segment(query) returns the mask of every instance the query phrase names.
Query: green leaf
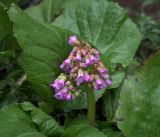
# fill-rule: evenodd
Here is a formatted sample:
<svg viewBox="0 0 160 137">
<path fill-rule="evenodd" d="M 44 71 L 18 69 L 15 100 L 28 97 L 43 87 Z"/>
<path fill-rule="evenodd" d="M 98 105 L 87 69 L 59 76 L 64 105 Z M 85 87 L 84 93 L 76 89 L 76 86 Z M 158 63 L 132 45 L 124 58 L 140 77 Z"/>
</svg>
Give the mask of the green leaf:
<svg viewBox="0 0 160 137">
<path fill-rule="evenodd" d="M 32 17 L 40 21 L 46 22 L 49 23 L 53 22 L 55 18 L 55 15 L 60 13 L 61 10 L 65 4 L 66 3 L 69 1 L 71 0 L 69 0 L 45 0 L 43 1 L 38 5 L 31 6 L 25 10 L 26 13 Z"/>
<path fill-rule="evenodd" d="M 12 31 L 12 27 L 9 19 L 6 11 L 1 5 L 0 8 L 0 43 L 1 41 L 5 36 L 9 35 Z M 1 46 L 0 44 L 0 48 L 1 50 Z"/>
<path fill-rule="evenodd" d="M 89 42 L 105 55 L 106 59 L 106 60 L 110 60 L 110 64 L 114 64 L 121 63 L 124 67 L 128 65 L 132 59 L 139 45 L 141 38 L 141 36 L 137 27 L 127 16 L 126 11 L 116 4 L 112 2 L 109 2 L 105 0 L 81 0 L 74 2 L 72 0 L 72 2 L 71 6 L 66 8 L 61 16 L 59 16 L 56 20 L 54 24 L 60 27 L 65 28 L 80 35 L 83 39 Z"/>
<path fill-rule="evenodd" d="M 67 2 L 71 0 L 64 0 L 66 1 L 62 0 L 53 0 L 55 1 L 51 0 L 45 0 L 42 5 L 42 9 L 44 16 L 45 20 L 50 23 L 53 22 L 54 18 L 55 20 L 55 14 L 59 13 L 59 10 L 62 9 L 62 8 L 66 2 L 67 4 Z"/>
<path fill-rule="evenodd" d="M 102 121 L 96 121 L 97 127 L 99 129 L 103 131 L 103 133 L 107 135 L 107 137 L 124 137 L 123 133 L 119 130 L 117 126 L 114 122 Z"/>
<path fill-rule="evenodd" d="M 123 80 L 125 76 L 125 73 L 120 71 L 118 72 L 117 72 L 112 75 L 111 74 L 112 84 L 109 88 L 108 86 L 108 89 L 116 88 L 120 85 Z"/>
<path fill-rule="evenodd" d="M 114 90 L 106 92 L 103 96 L 103 100 L 105 105 L 105 109 L 106 115 L 108 121 L 112 121 L 114 119 L 115 115 L 115 114 L 119 100 L 120 92 L 118 89 L 114 89 Z"/>
<path fill-rule="evenodd" d="M 26 14 L 27 14 L 33 18 L 39 21 L 40 22 L 45 22 L 45 20 L 42 10 L 42 4 L 38 4 L 40 5 L 35 5 L 31 6 L 24 10 Z"/>
<path fill-rule="evenodd" d="M 132 76 L 128 76 L 124 82 L 123 86 L 122 87 L 120 98 L 120 106 L 117 112 L 118 127 L 120 128 L 126 137 L 155 137 L 160 135 L 160 84 L 159 86 L 160 80 L 159 78 L 160 74 L 160 55 L 158 54 L 156 58 L 151 58 L 144 66 L 136 70 L 135 74 Z"/>
<path fill-rule="evenodd" d="M 1 128 L 0 132 L 0 136 L 3 137 L 16 137 L 24 133 L 29 132 L 35 132 L 37 131 L 30 126 L 32 125 L 29 125 L 23 121 L 19 119 L 13 119 L 11 120 L 1 121 L 0 126 L 0 130 Z"/>
<path fill-rule="evenodd" d="M 113 82 L 110 88 L 108 88 L 113 90 L 106 92 L 105 93 L 103 96 L 103 100 L 105 105 L 105 110 L 106 116 L 108 121 L 113 121 L 115 117 L 115 113 L 119 103 L 120 91 L 121 87 L 120 83 L 121 84 L 125 76 L 125 73 L 123 72 L 118 72 L 113 75 L 111 75 L 112 80 Z M 138 65 L 137 61 L 135 60 L 133 60 L 127 68 L 126 75 L 130 75 L 135 73 L 134 72 L 136 68 Z M 112 89 L 113 88 L 115 89 Z"/>
<path fill-rule="evenodd" d="M 87 116 L 83 115 L 79 115 L 78 117 L 74 118 L 67 118 L 65 122 L 65 129 L 75 125 L 81 124 L 84 125 L 88 125 L 88 120 Z"/>
<path fill-rule="evenodd" d="M 9 105 L 11 106 L 7 106 L 1 109 L 0 114 L 0 130 L 1 128 L 0 132 L 0 136 L 3 137 L 17 137 L 17 136 L 27 132 L 37 132 L 35 127 L 36 126 L 32 125 L 32 122 L 28 116 L 24 113 L 23 112 L 19 106 L 15 105 Z"/>
<path fill-rule="evenodd" d="M 15 57 L 15 52 L 19 50 L 19 47 L 16 40 L 13 36 L 12 33 L 13 35 L 12 30 L 12 25 L 7 14 L 7 10 L 2 7 L 0 3 L 0 51 L 4 51 L 2 52 L 0 52 L 0 59 L 1 63 L 6 61 L 1 60 L 7 57 L 9 58 L 10 57 Z"/>
<path fill-rule="evenodd" d="M 39 131 L 46 135 L 47 136 L 55 136 L 59 137 L 63 132 L 63 130 L 53 118 L 45 113 L 39 109 L 35 107 L 30 103 L 28 102 L 24 102 L 26 103 L 22 103 L 21 106 L 23 110 L 23 111 L 30 112 L 30 116 L 32 120 L 37 126 Z"/>
<path fill-rule="evenodd" d="M 69 33 L 64 30 L 58 28 L 47 24 L 42 24 L 37 21 L 33 19 L 27 15 L 17 7 L 13 4 L 8 13 L 11 20 L 14 24 L 14 32 L 17 39 L 23 51 L 21 59 L 22 60 L 22 64 L 26 73 L 27 77 L 28 80 L 32 83 L 39 95 L 47 101 L 51 103 L 53 99 L 52 94 L 52 92 L 50 88 L 50 84 L 54 78 L 58 75 L 60 71 L 59 66 L 68 55 L 70 50 L 70 46 L 67 44 L 68 36 L 69 38 Z"/>
<path fill-rule="evenodd" d="M 76 125 L 74 126 L 73 126 L 67 129 L 61 137 L 108 137 L 102 133 L 102 132 L 97 129 L 96 128 L 85 125 Z"/>
<path fill-rule="evenodd" d="M 63 130 L 53 118 L 45 113 L 39 109 L 35 107 L 30 103 L 29 102 L 25 102 L 25 103 L 18 104 L 14 104 L 3 107 L 0 111 L 0 135 L 2 137 L 18 137 L 16 136 L 25 137 L 34 136 L 34 137 L 38 136 L 41 137 L 50 136 L 59 137 L 63 132 Z"/>
</svg>

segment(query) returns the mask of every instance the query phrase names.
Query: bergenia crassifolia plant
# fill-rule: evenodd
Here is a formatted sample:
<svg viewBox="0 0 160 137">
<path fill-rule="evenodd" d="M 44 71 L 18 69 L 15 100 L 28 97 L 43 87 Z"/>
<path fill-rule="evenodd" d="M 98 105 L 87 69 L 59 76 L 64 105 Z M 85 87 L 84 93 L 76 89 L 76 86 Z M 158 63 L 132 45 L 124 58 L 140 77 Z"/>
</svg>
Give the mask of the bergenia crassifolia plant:
<svg viewBox="0 0 160 137">
<path fill-rule="evenodd" d="M 60 74 L 60 75 L 51 85 L 55 90 L 54 98 L 55 97 L 61 100 L 72 100 L 79 95 L 81 91 L 78 87 L 79 87 L 84 84 L 87 83 L 89 87 L 91 87 L 94 91 L 98 90 L 103 89 L 111 85 L 111 81 L 109 78 L 108 71 L 100 60 L 99 53 L 96 49 L 92 48 L 88 43 L 77 40 L 76 36 L 71 36 L 68 41 L 69 44 L 73 46 L 73 50 L 71 51 L 69 56 L 60 66 L 61 70 L 65 72 Z"/>
<path fill-rule="evenodd" d="M 85 85 L 89 87 L 92 91 L 93 92 L 99 90 L 104 89 L 111 85 L 111 80 L 110 80 L 107 68 L 106 69 L 103 63 L 102 63 L 100 59 L 99 52 L 94 48 L 86 42 L 82 41 L 83 42 L 79 41 L 75 35 L 69 37 L 68 44 L 74 47 L 73 48 L 68 57 L 60 66 L 60 67 L 63 72 L 58 77 L 51 85 L 55 92 L 54 97 L 60 100 L 65 100 L 70 101 L 74 99 L 79 96 L 82 91 L 80 87 Z M 90 92 L 89 94 L 94 94 Z"/>
</svg>

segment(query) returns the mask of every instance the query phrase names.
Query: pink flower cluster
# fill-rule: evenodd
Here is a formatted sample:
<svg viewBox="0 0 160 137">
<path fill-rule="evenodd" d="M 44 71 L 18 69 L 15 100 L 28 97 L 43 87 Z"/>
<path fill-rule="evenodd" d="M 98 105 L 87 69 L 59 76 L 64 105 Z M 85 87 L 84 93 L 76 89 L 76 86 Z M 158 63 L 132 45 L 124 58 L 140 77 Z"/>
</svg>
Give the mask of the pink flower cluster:
<svg viewBox="0 0 160 137">
<path fill-rule="evenodd" d="M 66 74 L 62 73 L 51 85 L 55 90 L 55 95 L 54 95 L 57 99 L 64 100 L 71 100 L 75 98 L 77 96 L 79 96 L 80 91 L 79 91 L 75 88 L 73 86 L 70 80 L 70 79 Z"/>
<path fill-rule="evenodd" d="M 108 71 L 100 60 L 99 53 L 96 49 L 92 48 L 89 44 L 85 42 L 81 42 L 77 40 L 76 36 L 71 36 L 68 42 L 70 45 L 74 46 L 69 56 L 60 66 L 61 70 L 63 70 L 66 74 L 62 73 L 51 85 L 55 90 L 55 95 L 54 95 L 57 99 L 64 100 L 71 100 L 78 96 L 80 91 L 78 89 L 73 87 L 78 87 L 85 83 L 87 83 L 91 86 L 92 86 L 94 90 L 98 90 L 103 89 L 111 85 L 112 82 L 109 78 Z"/>
</svg>

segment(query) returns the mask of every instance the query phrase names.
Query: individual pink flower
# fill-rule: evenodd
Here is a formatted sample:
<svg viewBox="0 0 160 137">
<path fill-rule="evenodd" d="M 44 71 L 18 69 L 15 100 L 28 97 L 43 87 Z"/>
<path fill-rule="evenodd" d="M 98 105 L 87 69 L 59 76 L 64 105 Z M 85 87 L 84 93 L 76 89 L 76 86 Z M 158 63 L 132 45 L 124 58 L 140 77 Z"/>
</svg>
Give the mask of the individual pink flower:
<svg viewBox="0 0 160 137">
<path fill-rule="evenodd" d="M 56 98 L 60 100 L 63 98 L 63 94 L 61 92 L 57 92 L 54 96 Z"/>
<path fill-rule="evenodd" d="M 63 93 L 68 93 L 68 91 L 67 87 L 64 87 L 63 90 L 62 88 L 60 92 Z"/>
<path fill-rule="evenodd" d="M 65 71 L 69 71 L 67 70 L 71 69 L 72 65 L 71 59 L 67 58 L 60 66 L 61 69 Z"/>
<path fill-rule="evenodd" d="M 89 75 L 87 71 L 84 72 L 85 78 L 84 76 L 85 82 L 92 82 L 93 81 L 93 77 L 90 75 Z"/>
<path fill-rule="evenodd" d="M 85 76 L 82 70 L 81 69 L 78 71 L 78 75 L 75 81 L 77 82 L 77 86 L 81 86 L 79 85 L 85 81 Z"/>
<path fill-rule="evenodd" d="M 91 64 L 95 64 L 98 63 L 99 59 L 95 56 L 91 55 L 89 59 L 90 59 Z"/>
<path fill-rule="evenodd" d="M 78 62 L 82 60 L 82 58 L 80 54 L 77 54 L 75 58 L 76 61 Z"/>
<path fill-rule="evenodd" d="M 107 73 L 109 71 L 105 68 L 98 67 L 100 68 L 97 69 L 100 74 L 105 73 Z"/>
<path fill-rule="evenodd" d="M 109 77 L 110 76 L 106 73 L 102 73 L 100 76 L 105 79 L 108 79 Z"/>
<path fill-rule="evenodd" d="M 109 87 L 112 83 L 112 81 L 108 79 L 107 81 L 106 79 L 106 83 Z"/>
</svg>

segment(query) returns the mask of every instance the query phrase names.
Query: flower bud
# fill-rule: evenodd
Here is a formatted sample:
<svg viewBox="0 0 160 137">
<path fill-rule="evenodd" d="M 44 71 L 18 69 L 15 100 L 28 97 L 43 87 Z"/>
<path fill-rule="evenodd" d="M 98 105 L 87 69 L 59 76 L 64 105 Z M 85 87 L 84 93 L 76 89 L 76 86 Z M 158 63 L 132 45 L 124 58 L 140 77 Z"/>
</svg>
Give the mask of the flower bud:
<svg viewBox="0 0 160 137">
<path fill-rule="evenodd" d="M 69 101 L 72 100 L 72 95 L 71 94 L 67 94 L 66 99 L 67 100 Z"/>
<path fill-rule="evenodd" d="M 80 94 L 80 92 L 75 92 L 75 96 L 78 97 Z"/>
<path fill-rule="evenodd" d="M 83 68 L 87 68 L 87 67 L 86 63 L 80 63 L 80 67 Z"/>
<path fill-rule="evenodd" d="M 71 35 L 68 41 L 68 42 L 70 45 L 74 45 L 74 44 L 77 39 L 75 35 L 72 36 Z"/>
<path fill-rule="evenodd" d="M 87 51 L 83 49 L 81 49 L 81 52 L 83 56 L 86 56 L 87 55 Z"/>
<path fill-rule="evenodd" d="M 76 66 L 71 70 L 71 73 L 73 73 L 77 72 L 79 68 Z"/>
<path fill-rule="evenodd" d="M 79 42 L 74 34 L 72 37 L 71 35 L 68 41 L 68 44 L 72 45 L 73 47 L 73 45 L 78 46 L 80 45 L 80 40 Z"/>
</svg>

